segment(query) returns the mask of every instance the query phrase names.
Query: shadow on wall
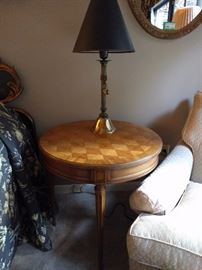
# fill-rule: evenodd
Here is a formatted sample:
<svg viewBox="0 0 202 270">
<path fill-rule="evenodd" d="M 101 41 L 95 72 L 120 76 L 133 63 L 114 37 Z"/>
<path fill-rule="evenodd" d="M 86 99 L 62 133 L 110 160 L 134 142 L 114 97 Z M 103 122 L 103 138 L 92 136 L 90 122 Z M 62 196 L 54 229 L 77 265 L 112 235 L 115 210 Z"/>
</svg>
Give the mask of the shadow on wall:
<svg viewBox="0 0 202 270">
<path fill-rule="evenodd" d="M 157 119 L 154 123 L 151 124 L 151 128 L 155 131 L 160 135 L 162 139 L 164 144 L 168 144 L 172 147 L 178 142 L 181 137 L 181 132 L 185 123 L 186 119 L 187 119 L 190 108 L 189 101 L 187 100 L 183 100 L 177 107 L 174 111 L 163 115 Z"/>
</svg>

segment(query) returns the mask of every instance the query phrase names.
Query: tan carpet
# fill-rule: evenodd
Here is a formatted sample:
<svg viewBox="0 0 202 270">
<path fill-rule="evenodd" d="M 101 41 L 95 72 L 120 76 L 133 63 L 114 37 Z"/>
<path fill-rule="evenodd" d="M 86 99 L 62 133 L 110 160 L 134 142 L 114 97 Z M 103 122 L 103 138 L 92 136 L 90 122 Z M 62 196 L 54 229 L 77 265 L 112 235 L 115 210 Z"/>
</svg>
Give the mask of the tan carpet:
<svg viewBox="0 0 202 270">
<path fill-rule="evenodd" d="M 57 226 L 49 229 L 53 243 L 53 250 L 48 252 L 44 253 L 27 244 L 19 246 L 11 267 L 11 270 L 97 270 L 97 247 L 96 228 L 94 195 L 87 193 L 57 193 L 57 199 L 60 211 L 57 217 Z M 104 259 L 104 270 L 128 270 L 128 260 L 126 248 L 126 235 L 131 222 L 124 214 L 122 207 L 118 207 L 110 218 L 105 218 Z M 115 191 L 117 192 L 107 192 L 107 214 L 111 211 L 116 202 L 123 202 L 127 204 L 129 194 L 126 192 Z"/>
</svg>

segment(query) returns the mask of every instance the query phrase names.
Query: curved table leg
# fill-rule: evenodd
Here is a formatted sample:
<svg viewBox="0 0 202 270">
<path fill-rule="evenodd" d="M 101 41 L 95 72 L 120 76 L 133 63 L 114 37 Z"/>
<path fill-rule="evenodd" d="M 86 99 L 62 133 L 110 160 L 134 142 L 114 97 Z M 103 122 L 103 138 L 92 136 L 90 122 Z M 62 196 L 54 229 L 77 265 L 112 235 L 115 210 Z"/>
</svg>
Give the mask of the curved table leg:
<svg viewBox="0 0 202 270">
<path fill-rule="evenodd" d="M 96 210 L 97 224 L 97 228 L 98 246 L 98 269 L 101 270 L 103 269 L 103 242 L 104 224 L 104 217 L 106 202 L 106 188 L 104 184 L 99 184 L 95 186 L 96 202 Z"/>
</svg>

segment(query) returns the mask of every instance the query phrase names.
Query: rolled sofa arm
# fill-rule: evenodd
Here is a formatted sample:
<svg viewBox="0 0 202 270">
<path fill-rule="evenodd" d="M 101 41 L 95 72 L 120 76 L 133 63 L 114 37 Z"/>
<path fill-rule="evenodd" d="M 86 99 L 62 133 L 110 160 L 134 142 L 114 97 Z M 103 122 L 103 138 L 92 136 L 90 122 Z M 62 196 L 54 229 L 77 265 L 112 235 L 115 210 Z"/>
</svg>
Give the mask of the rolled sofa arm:
<svg viewBox="0 0 202 270">
<path fill-rule="evenodd" d="M 154 214 L 165 214 L 173 209 L 179 200 L 183 193 L 190 179 L 193 163 L 193 156 L 191 150 L 187 146 L 183 145 L 177 145 L 172 151 L 150 176 L 145 179 L 139 188 L 134 191 L 131 195 L 129 200 L 131 209 L 138 213 L 142 212 L 146 212 Z"/>
</svg>

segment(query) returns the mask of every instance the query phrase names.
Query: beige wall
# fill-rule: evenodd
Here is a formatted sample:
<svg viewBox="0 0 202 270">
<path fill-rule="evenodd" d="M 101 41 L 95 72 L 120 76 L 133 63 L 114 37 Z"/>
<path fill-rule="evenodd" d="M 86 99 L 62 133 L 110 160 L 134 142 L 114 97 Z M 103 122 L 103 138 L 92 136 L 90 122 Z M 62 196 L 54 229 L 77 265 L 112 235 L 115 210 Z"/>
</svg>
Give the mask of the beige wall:
<svg viewBox="0 0 202 270">
<path fill-rule="evenodd" d="M 8 63 L 15 66 L 22 80 L 24 87 L 24 94 L 14 103 L 29 111 L 35 118 L 39 134 L 48 128 L 61 123 L 76 120 L 97 118 L 100 102 L 99 65 L 96 61 L 98 55 L 80 54 L 73 54 L 72 50 L 86 10 L 89 0 L 1 0 L 0 5 L 0 57 Z M 108 102 L 109 112 L 112 118 L 130 121 L 152 127 L 161 134 L 166 144 L 176 142 L 185 119 L 194 93 L 202 87 L 202 25 L 190 34 L 182 38 L 174 40 L 162 40 L 151 37 L 138 25 L 130 10 L 126 0 L 120 0 L 120 4 L 133 41 L 137 52 L 133 54 L 112 55 L 108 70 L 108 83 L 110 91 Z"/>
</svg>

